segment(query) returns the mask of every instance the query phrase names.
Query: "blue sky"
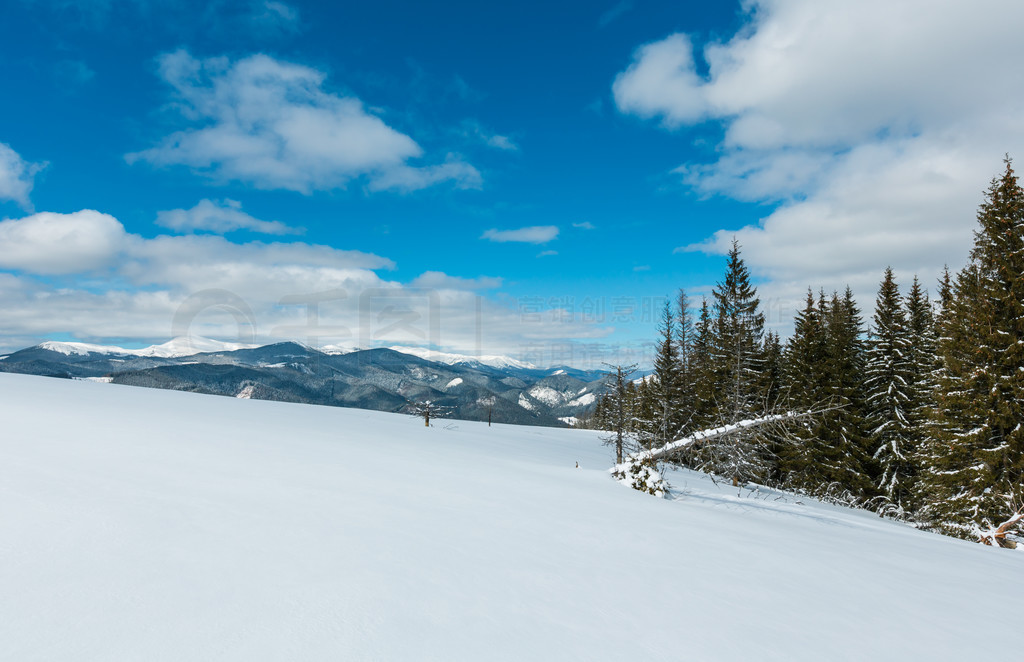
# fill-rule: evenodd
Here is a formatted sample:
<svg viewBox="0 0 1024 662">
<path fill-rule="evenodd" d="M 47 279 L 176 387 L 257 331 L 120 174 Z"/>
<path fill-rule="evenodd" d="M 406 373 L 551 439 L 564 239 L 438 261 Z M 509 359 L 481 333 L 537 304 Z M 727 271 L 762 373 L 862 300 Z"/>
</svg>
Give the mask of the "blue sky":
<svg viewBox="0 0 1024 662">
<path fill-rule="evenodd" d="M 887 263 L 905 279 L 916 272 L 931 283 L 943 263 L 962 264 L 981 189 L 1020 140 L 1021 92 L 997 93 L 982 84 L 1021 74 L 999 61 L 1020 56 L 1005 28 L 1012 3 L 954 3 L 921 21 L 922 2 L 864 2 L 854 8 L 804 0 L 701 3 L 314 3 L 249 0 L 211 2 L 11 0 L 0 28 L 4 97 L 0 116 L 0 304 L 9 312 L 0 328 L 7 349 L 49 338 L 141 344 L 166 340 L 189 297 L 210 289 L 238 297 L 197 312 L 190 332 L 233 338 L 239 333 L 230 306 L 244 306 L 248 332 L 262 342 L 287 337 L 344 345 L 430 344 L 445 350 L 513 354 L 542 363 L 588 364 L 628 356 L 656 333 L 651 307 L 683 286 L 698 298 L 721 276 L 725 244 L 737 234 L 769 304 L 769 319 L 784 331 L 805 287 L 853 287 L 867 304 Z M 305 308 L 283 299 L 331 291 L 317 309 L 319 330 L 310 330 Z M 408 312 L 406 328 L 386 332 L 385 309 Z"/>
</svg>

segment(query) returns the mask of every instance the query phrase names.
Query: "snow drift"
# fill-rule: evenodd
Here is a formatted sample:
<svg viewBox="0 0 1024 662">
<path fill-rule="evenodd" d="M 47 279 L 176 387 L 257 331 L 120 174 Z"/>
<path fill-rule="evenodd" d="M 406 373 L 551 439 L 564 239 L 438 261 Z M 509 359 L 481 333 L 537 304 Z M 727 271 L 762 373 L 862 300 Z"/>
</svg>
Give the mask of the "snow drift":
<svg viewBox="0 0 1024 662">
<path fill-rule="evenodd" d="M 716 486 L 698 473 L 670 472 L 674 491 L 664 500 L 619 487 L 608 473 L 613 457 L 594 432 L 445 421 L 427 429 L 415 418 L 366 411 L 228 398 L 0 373 L 0 524 L 0 660 L 148 660 L 415 659 L 419 660 L 828 659 L 976 659 L 982 643 L 1000 641 L 1016 630 L 1024 583 L 1024 555 L 920 532 L 876 517 L 779 495 Z"/>
</svg>

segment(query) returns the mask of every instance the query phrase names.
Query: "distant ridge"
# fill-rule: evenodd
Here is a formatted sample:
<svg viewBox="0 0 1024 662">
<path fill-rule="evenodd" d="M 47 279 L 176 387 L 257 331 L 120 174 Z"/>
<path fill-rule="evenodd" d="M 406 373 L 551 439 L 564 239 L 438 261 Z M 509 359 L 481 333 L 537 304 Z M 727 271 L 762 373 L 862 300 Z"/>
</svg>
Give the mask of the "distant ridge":
<svg viewBox="0 0 1024 662">
<path fill-rule="evenodd" d="M 123 356 L 170 358 L 188 356 L 206 352 L 232 351 L 256 348 L 260 345 L 220 341 L 198 336 L 177 337 L 165 343 L 138 349 L 128 349 L 116 346 L 90 344 L 77 342 L 47 341 L 35 346 L 42 349 L 68 355 L 86 356 L 90 354 L 101 354 Z"/>
<path fill-rule="evenodd" d="M 411 347 L 356 349 L 340 346 L 312 347 L 292 340 L 265 345 L 219 341 L 192 335 L 141 349 L 76 342 L 49 341 L 0 357 L 0 372 L 29 374 L 214 394 L 225 396 L 401 412 L 427 400 L 445 407 L 456 418 L 519 424 L 557 426 L 586 417 L 605 388 L 604 373 L 564 367 L 540 369 L 530 363 L 505 356 L 494 355 L 472 356 Z"/>
</svg>

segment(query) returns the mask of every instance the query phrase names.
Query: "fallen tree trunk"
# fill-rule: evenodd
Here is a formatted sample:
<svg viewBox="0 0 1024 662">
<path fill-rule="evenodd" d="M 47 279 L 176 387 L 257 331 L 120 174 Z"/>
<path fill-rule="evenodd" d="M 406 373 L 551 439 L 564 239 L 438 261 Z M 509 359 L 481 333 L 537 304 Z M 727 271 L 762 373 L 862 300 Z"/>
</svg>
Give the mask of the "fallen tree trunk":
<svg viewBox="0 0 1024 662">
<path fill-rule="evenodd" d="M 738 432 L 771 424 L 796 420 L 816 415 L 819 411 L 789 412 L 741 421 L 716 428 L 703 430 L 671 442 L 657 448 L 645 450 L 629 455 L 624 462 L 613 467 L 613 472 L 628 465 L 647 463 L 664 459 L 673 454 L 689 448 L 694 447 L 713 439 L 723 437 Z"/>
<path fill-rule="evenodd" d="M 649 449 L 629 455 L 624 461 L 616 464 L 610 471 L 615 479 L 640 491 L 659 496 L 667 495 L 668 486 L 661 474 L 654 467 L 657 461 L 664 459 L 675 453 L 698 446 L 708 441 L 730 435 L 738 432 L 768 425 L 792 421 L 816 415 L 819 411 L 790 412 L 765 416 L 760 418 L 741 421 L 716 428 L 703 430 L 653 449 Z"/>
<path fill-rule="evenodd" d="M 1007 535 L 1013 531 L 1019 523 L 1024 522 L 1024 505 L 1008 519 L 997 527 L 986 531 L 979 532 L 979 542 L 985 545 L 1002 547 L 1007 548 L 1016 548 L 1016 542 L 1007 539 Z"/>
</svg>

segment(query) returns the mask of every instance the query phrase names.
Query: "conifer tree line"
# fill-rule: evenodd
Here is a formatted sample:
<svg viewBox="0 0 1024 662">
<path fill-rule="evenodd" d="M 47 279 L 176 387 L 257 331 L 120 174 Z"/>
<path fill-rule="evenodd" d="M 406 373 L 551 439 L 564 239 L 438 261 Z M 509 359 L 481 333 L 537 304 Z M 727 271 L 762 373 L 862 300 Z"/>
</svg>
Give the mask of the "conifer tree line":
<svg viewBox="0 0 1024 662">
<path fill-rule="evenodd" d="M 784 341 L 766 328 L 755 286 L 734 240 L 724 276 L 707 298 L 695 303 L 682 291 L 662 312 L 653 373 L 642 379 L 628 379 L 633 366 L 619 368 L 614 386 L 597 403 L 591 426 L 617 431 L 620 453 L 624 443 L 650 449 L 699 430 L 779 411 L 823 410 L 786 431 L 752 432 L 693 449 L 678 461 L 740 484 L 751 481 L 870 508 L 943 533 L 976 540 L 1008 523 L 1019 524 L 1024 502 L 1024 195 L 1008 157 L 1004 173 L 992 181 L 977 215 L 978 225 L 968 263 L 956 276 L 946 270 L 933 300 L 916 276 L 902 291 L 890 267 L 884 270 L 871 320 L 865 320 L 848 287 L 843 293 L 808 290 L 805 303 L 794 319 L 794 334 Z M 1004 535 L 989 541 L 1012 545 Z"/>
</svg>

